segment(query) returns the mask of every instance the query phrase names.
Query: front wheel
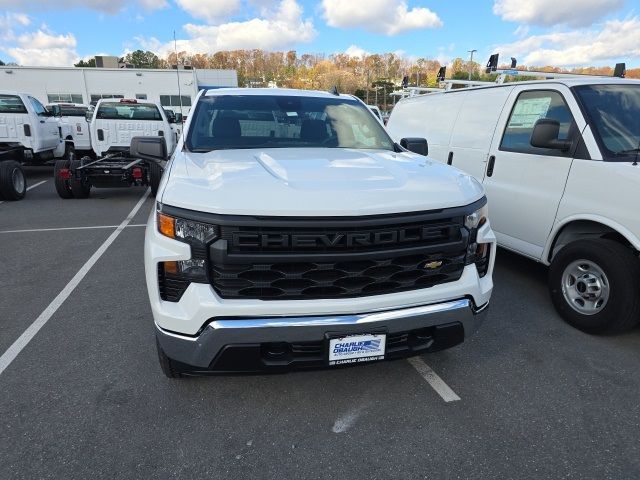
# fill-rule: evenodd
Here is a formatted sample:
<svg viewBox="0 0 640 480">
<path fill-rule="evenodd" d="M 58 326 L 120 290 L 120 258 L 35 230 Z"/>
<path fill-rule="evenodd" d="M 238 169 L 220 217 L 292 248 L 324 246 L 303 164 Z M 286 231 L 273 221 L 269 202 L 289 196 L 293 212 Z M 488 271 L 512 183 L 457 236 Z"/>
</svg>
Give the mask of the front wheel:
<svg viewBox="0 0 640 480">
<path fill-rule="evenodd" d="M 15 160 L 0 161 L 0 197 L 6 200 L 14 201 L 15 200 L 20 200 L 25 197 L 27 184 L 24 171 L 21 165 Z"/>
<path fill-rule="evenodd" d="M 162 348 L 159 342 L 156 337 L 156 346 L 157 350 L 158 358 L 162 371 L 166 377 L 172 379 L 185 377 L 178 367 L 175 361 L 168 357 Z"/>
<path fill-rule="evenodd" d="M 162 176 L 164 170 L 158 163 L 154 162 L 148 162 L 149 172 L 149 179 L 151 191 L 151 195 L 154 197 L 156 196 L 158 189 Z"/>
<path fill-rule="evenodd" d="M 554 305 L 565 321 L 577 328 L 589 333 L 620 332 L 632 328 L 640 319 L 640 259 L 632 249 L 612 240 L 602 239 L 578 240 L 562 248 L 552 261 L 549 273 L 549 290 Z"/>
</svg>

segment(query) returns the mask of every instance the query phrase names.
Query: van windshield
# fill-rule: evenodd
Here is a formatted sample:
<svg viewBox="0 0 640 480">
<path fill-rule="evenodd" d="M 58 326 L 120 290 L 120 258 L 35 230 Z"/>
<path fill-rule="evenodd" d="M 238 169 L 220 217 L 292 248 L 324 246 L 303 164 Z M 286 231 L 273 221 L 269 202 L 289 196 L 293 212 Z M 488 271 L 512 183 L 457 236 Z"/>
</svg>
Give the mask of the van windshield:
<svg viewBox="0 0 640 480">
<path fill-rule="evenodd" d="M 614 161 L 631 161 L 640 155 L 640 85 L 618 84 L 610 84 L 608 85 L 587 85 L 574 87 L 575 92 L 587 115 L 591 128 L 599 143 L 605 160 Z"/>
<path fill-rule="evenodd" d="M 219 149 L 281 148 L 304 147 L 375 149 L 393 150 L 393 142 L 380 124 L 366 107 L 355 99 L 275 95 L 221 95 L 217 96 L 204 96 L 198 101 L 187 139 L 187 147 L 192 151 L 207 151 Z"/>
<path fill-rule="evenodd" d="M 125 120 L 138 120 L 161 121 L 162 117 L 157 107 L 153 104 L 128 103 L 114 102 L 104 102 L 98 107 L 97 118 L 100 119 Z"/>
<path fill-rule="evenodd" d="M 0 113 L 13 113 L 26 114 L 27 112 L 26 108 L 19 96 L 13 95 L 0 95 Z"/>
</svg>

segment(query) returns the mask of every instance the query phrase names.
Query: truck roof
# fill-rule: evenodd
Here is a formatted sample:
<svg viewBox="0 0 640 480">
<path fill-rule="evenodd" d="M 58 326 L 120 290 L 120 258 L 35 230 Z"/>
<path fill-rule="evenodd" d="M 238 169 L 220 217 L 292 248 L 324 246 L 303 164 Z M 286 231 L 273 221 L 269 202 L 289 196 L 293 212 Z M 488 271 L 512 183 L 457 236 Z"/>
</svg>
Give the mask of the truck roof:
<svg viewBox="0 0 640 480">
<path fill-rule="evenodd" d="M 334 98 L 338 97 L 343 98 L 354 99 L 351 95 L 345 94 L 335 95 L 331 92 L 314 90 L 287 89 L 285 88 L 220 88 L 207 90 L 204 95 L 209 96 L 236 95 L 249 95 L 280 96 L 298 96 L 324 98 Z"/>
</svg>

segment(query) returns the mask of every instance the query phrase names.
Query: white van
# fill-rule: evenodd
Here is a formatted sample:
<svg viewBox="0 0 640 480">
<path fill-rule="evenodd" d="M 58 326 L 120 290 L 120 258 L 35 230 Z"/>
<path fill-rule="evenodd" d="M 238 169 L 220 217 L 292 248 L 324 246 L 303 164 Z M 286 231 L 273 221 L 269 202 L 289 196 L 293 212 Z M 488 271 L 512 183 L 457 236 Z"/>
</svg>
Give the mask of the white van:
<svg viewBox="0 0 640 480">
<path fill-rule="evenodd" d="M 550 266 L 549 286 L 552 299 L 558 311 L 571 324 L 586 331 L 595 332 L 629 329 L 640 319 L 640 165 L 640 82 L 615 78 L 576 77 L 563 79 L 516 83 L 456 90 L 404 99 L 397 104 L 387 125 L 393 138 L 423 137 L 428 140 L 430 157 L 460 168 L 482 182 L 487 192 L 493 227 L 500 245 Z"/>
</svg>

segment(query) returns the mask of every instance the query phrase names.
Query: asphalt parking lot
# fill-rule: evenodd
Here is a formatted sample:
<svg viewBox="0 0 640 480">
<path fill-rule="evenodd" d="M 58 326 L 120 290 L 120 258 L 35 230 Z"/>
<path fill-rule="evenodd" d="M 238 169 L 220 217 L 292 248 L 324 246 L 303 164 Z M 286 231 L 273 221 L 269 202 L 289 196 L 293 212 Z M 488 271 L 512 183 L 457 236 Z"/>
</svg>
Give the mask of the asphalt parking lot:
<svg viewBox="0 0 640 480">
<path fill-rule="evenodd" d="M 30 190 L 23 201 L 0 203 L 0 356 L 0 479 L 177 478 L 373 478 L 513 478 L 640 479 L 640 330 L 617 336 L 588 336 L 564 324 L 553 310 L 545 288 L 545 268 L 504 251 L 499 251 L 490 316 L 476 335 L 452 350 L 424 356 L 417 362 L 398 361 L 341 369 L 267 376 L 232 376 L 169 380 L 162 375 L 157 361 L 142 265 L 144 224 L 154 204 L 141 189 L 93 191 L 89 200 L 60 200 L 55 192 L 50 168 L 28 169 Z"/>
</svg>

